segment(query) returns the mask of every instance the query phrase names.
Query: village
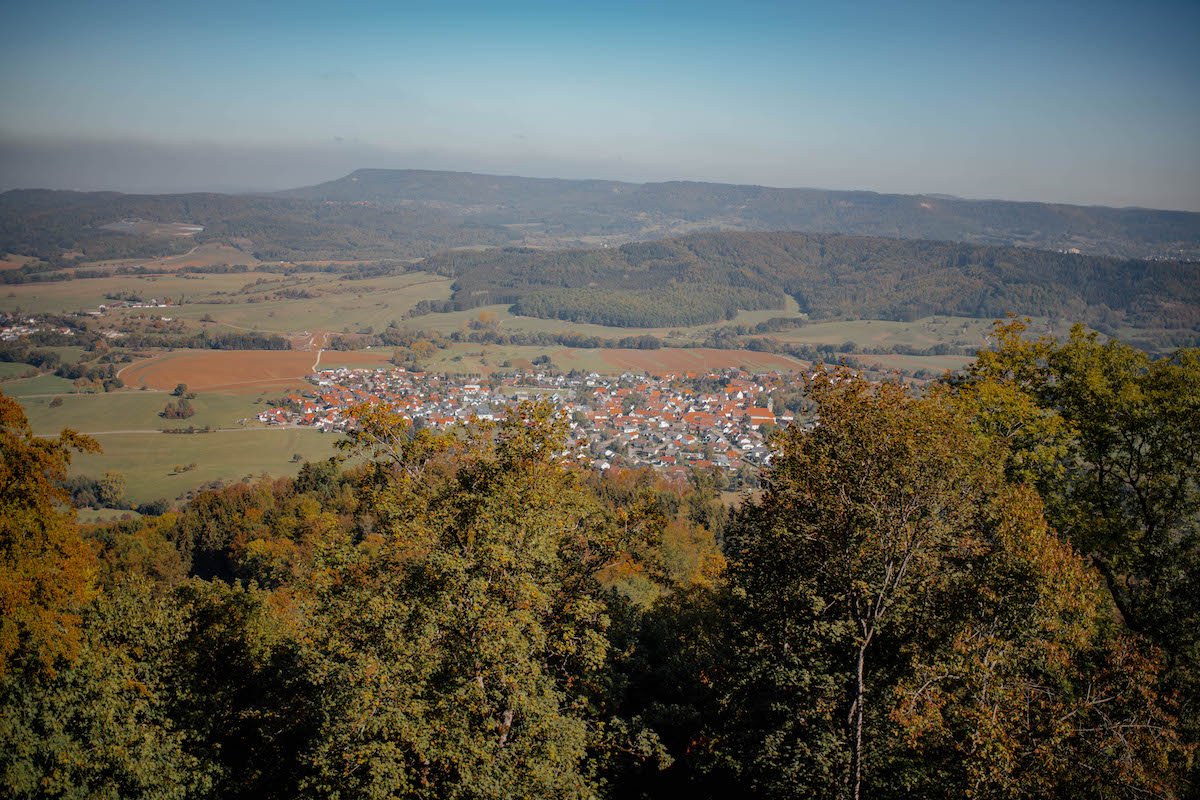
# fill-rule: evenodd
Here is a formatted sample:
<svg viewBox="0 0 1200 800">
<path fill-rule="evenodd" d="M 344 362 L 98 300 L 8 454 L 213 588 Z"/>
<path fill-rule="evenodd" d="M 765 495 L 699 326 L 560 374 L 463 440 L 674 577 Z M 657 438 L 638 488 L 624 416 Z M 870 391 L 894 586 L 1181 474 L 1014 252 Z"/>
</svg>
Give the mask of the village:
<svg viewBox="0 0 1200 800">
<path fill-rule="evenodd" d="M 257 419 L 268 424 L 311 426 L 325 432 L 341 432 L 354 423 L 348 409 L 364 403 L 387 405 L 416 427 L 446 428 L 473 420 L 494 421 L 505 416 L 506 409 L 525 400 L 540 399 L 552 402 L 569 422 L 570 447 L 563 455 L 593 469 L 647 466 L 669 472 L 709 468 L 748 475 L 770 461 L 769 432 L 798 422 L 794 411 L 774 408 L 776 397 L 800 392 L 800 375 L 774 373 L 754 375 L 736 369 L 655 376 L 626 374 L 616 377 L 578 373 L 523 372 L 503 377 L 496 375 L 486 381 L 439 376 L 397 367 L 384 369 L 326 369 L 311 375 L 312 391 L 287 395 L 279 406 L 258 414 Z"/>
<path fill-rule="evenodd" d="M 0 316 L 0 341 L 7 342 L 16 342 L 25 337 L 44 332 L 56 333 L 71 336 L 75 335 L 75 331 L 69 328 L 48 325 L 35 316 L 24 317 L 4 314 Z"/>
</svg>

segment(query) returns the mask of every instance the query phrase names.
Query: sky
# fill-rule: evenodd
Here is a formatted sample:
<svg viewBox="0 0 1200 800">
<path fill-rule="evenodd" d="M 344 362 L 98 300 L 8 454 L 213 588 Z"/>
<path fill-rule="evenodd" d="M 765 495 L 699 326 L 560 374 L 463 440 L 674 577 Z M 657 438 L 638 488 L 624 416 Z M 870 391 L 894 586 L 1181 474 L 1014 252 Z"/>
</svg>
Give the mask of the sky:
<svg viewBox="0 0 1200 800">
<path fill-rule="evenodd" d="M 11 0 L 0 5 L 0 189 L 41 187 L 130 191 L 265 190 L 312 184 L 367 167 L 445 169 L 545 177 L 707 181 L 1160 208 L 1200 211 L 1200 2 L 932 2 L 558 2 L 335 2 Z"/>
</svg>

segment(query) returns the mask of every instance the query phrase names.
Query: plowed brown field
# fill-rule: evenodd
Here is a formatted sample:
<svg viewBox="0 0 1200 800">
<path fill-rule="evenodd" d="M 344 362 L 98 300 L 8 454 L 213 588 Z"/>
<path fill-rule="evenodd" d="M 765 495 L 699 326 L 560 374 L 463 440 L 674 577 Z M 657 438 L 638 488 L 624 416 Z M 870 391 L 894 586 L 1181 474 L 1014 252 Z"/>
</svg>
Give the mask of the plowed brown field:
<svg viewBox="0 0 1200 800">
<path fill-rule="evenodd" d="M 293 384 L 310 374 L 316 361 L 316 353 L 293 351 L 184 351 L 164 355 L 131 366 L 122 371 L 121 378 L 129 386 L 172 390 L 178 383 L 184 383 L 192 390 L 251 390 Z M 321 354 L 320 368 L 350 364 L 368 366 L 387 364 L 391 351 L 341 353 L 324 350 Z"/>
</svg>

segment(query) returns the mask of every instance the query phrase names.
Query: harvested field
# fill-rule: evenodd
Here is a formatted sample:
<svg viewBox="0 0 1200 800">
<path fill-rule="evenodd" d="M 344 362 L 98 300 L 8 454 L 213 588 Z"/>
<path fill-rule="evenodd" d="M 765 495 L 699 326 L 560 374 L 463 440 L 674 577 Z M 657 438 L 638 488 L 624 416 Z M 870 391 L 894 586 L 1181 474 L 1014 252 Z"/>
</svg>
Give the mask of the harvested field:
<svg viewBox="0 0 1200 800">
<path fill-rule="evenodd" d="M 318 355 L 311 352 L 287 351 L 257 351 L 179 351 L 136 364 L 122 371 L 121 378 L 129 386 L 169 390 L 184 382 L 193 391 L 231 390 L 267 388 L 294 385 L 312 372 Z M 320 354 L 320 367 L 347 365 L 369 366 L 386 364 L 391 355 L 391 349 L 343 353 L 326 351 Z"/>
</svg>

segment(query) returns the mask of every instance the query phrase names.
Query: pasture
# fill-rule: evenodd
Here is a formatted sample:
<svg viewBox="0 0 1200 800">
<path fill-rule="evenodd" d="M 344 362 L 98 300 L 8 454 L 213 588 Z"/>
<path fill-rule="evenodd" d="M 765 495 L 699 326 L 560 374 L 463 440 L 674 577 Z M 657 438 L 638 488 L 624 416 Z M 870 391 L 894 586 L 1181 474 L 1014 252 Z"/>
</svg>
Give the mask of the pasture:
<svg viewBox="0 0 1200 800">
<path fill-rule="evenodd" d="M 180 268 L 219 265 L 245 265 L 253 267 L 262 263 L 250 253 L 228 244 L 206 243 L 192 248 L 188 253 L 152 258 L 140 258 L 107 260 L 81 263 L 79 267 L 91 269 L 114 269 L 122 267 L 142 267 L 172 271 Z"/>
<path fill-rule="evenodd" d="M 161 498 L 172 500 L 185 496 L 188 491 L 213 481 L 231 481 L 268 474 L 274 477 L 295 475 L 303 463 L 290 460 L 298 453 L 306 460 L 317 461 L 335 454 L 334 444 L 339 437 L 309 429 L 276 427 L 190 435 L 153 433 L 96 435 L 104 453 L 78 455 L 72 460 L 71 474 L 100 477 L 109 469 L 125 474 L 128 499 L 137 504 Z M 196 463 L 195 469 L 177 473 L 174 467 Z"/>
<path fill-rule="evenodd" d="M 75 392 L 73 381 L 50 374 L 45 374 L 34 378 L 26 379 L 19 378 L 6 381 L 0 385 L 0 391 L 11 397 L 24 397 L 32 395 L 57 394 L 66 394 Z"/>
<path fill-rule="evenodd" d="M 51 408 L 52 397 L 27 397 L 20 400 L 36 435 L 48 436 L 55 435 L 64 427 L 88 434 L 116 431 L 150 431 L 191 426 L 235 427 L 239 420 L 251 417 L 268 407 L 256 401 L 258 396 L 250 394 L 199 393 L 195 398 L 188 401 L 196 413 L 187 419 L 167 419 L 160 416 L 167 403 L 179 399 L 165 392 L 137 392 L 122 391 L 110 393 L 63 395 L 61 405 Z M 268 393 L 266 397 L 275 398 L 280 393 Z"/>
<path fill-rule="evenodd" d="M 28 364 L 16 362 L 0 362 L 0 381 L 22 376 L 30 372 L 37 372 L 36 368 Z"/>
<path fill-rule="evenodd" d="M 953 355 L 939 356 L 873 355 L 855 354 L 845 354 L 845 356 L 880 369 L 910 373 L 921 370 L 926 370 L 938 375 L 948 370 L 953 371 L 964 369 L 974 361 L 974 357 Z"/>
<path fill-rule="evenodd" d="M 130 275 L 40 283 L 17 284 L 6 287 L 7 291 L 0 294 L 0 312 L 22 311 L 36 313 L 69 313 L 96 309 L 99 305 L 112 302 L 108 295 L 131 292 L 145 299 L 153 298 L 175 302 L 182 298 L 185 302 L 216 297 L 218 293 L 236 292 L 258 278 L 276 278 L 280 276 L 261 273 L 242 273 L 215 275 L 192 275 L 188 274 L 143 276 Z M 176 316 L 180 308 L 160 309 L 164 316 Z"/>
<path fill-rule="evenodd" d="M 794 300 L 788 296 L 785 309 L 769 310 L 740 311 L 734 319 L 685 328 L 671 327 L 637 328 L 619 327 L 513 315 L 504 304 L 488 305 L 465 311 L 431 314 L 418 317 L 406 322 L 410 327 L 436 331 L 445 335 L 468 328 L 484 312 L 497 319 L 501 333 L 524 332 L 561 334 L 574 333 L 608 339 L 653 335 L 663 340 L 681 344 L 703 341 L 713 330 L 730 325 L 744 324 L 751 327 L 774 317 L 802 319 L 806 316 L 798 311 Z"/>
<path fill-rule="evenodd" d="M 333 332 L 359 333 L 369 329 L 381 331 L 394 321 L 401 322 L 405 313 L 422 300 L 447 300 L 450 294 L 450 280 L 425 273 L 406 273 L 401 275 L 361 281 L 343 281 L 326 275 L 302 276 L 298 279 L 279 280 L 280 276 L 260 285 L 243 279 L 235 293 L 219 298 L 220 303 L 194 303 L 172 310 L 179 319 L 198 320 L 207 316 L 219 323 L 237 329 L 279 333 L 322 330 Z M 271 299 L 270 294 L 281 290 L 313 295 L 291 299 Z"/>
<path fill-rule="evenodd" d="M 839 346 L 852 341 L 859 349 L 902 346 L 924 349 L 940 344 L 977 349 L 983 347 L 992 329 L 993 320 L 958 317 L 939 316 L 924 318 L 910 322 L 883 320 L 858 320 L 813 322 L 798 328 L 765 334 L 788 344 L 834 345 Z"/>
<path fill-rule="evenodd" d="M 626 372 L 659 374 L 704 371 L 729 367 L 744 366 L 753 371 L 793 370 L 805 367 L 804 363 L 783 355 L 737 350 L 723 350 L 699 348 L 662 348 L 653 350 L 510 346 L 489 346 L 474 344 L 458 344 L 437 352 L 423 364 L 432 372 L 452 374 L 489 374 L 494 371 L 532 368 L 534 358 L 545 355 L 550 357 L 554 369 L 562 371 L 578 370 L 603 374 L 621 374 Z"/>
</svg>

